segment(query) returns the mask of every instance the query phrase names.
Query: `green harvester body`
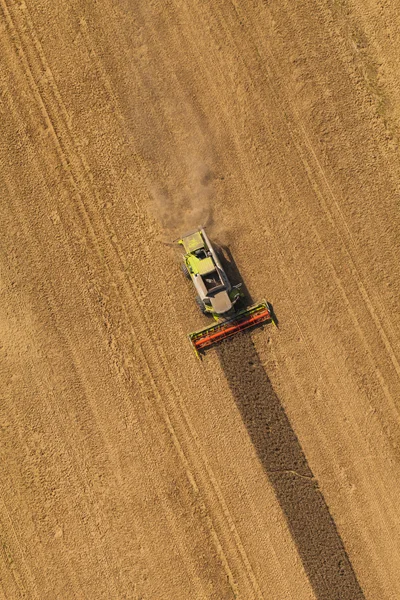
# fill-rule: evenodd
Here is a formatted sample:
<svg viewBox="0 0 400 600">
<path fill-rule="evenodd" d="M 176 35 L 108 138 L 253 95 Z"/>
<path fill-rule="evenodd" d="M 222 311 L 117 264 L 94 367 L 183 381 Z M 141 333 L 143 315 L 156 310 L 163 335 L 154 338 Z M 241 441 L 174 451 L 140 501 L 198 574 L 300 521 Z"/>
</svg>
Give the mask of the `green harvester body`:
<svg viewBox="0 0 400 600">
<path fill-rule="evenodd" d="M 216 322 L 195 332 L 189 334 L 189 339 L 197 356 L 212 346 L 240 332 L 264 323 L 275 322 L 270 305 L 265 301 L 239 310 L 240 301 L 244 296 L 241 290 L 241 284 L 232 286 L 209 239 L 203 227 L 182 237 L 178 242 L 185 250 L 183 257 L 183 269 L 186 276 L 192 280 L 198 295 L 196 300 L 202 313 L 213 317 Z"/>
</svg>

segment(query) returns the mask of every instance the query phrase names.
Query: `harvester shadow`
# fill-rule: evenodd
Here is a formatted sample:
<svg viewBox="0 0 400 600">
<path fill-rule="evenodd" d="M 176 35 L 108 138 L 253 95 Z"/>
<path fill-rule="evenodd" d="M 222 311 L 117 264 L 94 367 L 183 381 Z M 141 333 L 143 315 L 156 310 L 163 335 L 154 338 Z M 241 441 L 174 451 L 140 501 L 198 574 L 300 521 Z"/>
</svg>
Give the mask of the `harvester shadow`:
<svg viewBox="0 0 400 600">
<path fill-rule="evenodd" d="M 306 572 L 318 600 L 364 600 L 364 596 L 328 507 L 308 464 L 302 448 L 265 371 L 249 334 L 238 334 L 215 348 L 251 440 L 283 511 Z"/>
<path fill-rule="evenodd" d="M 240 272 L 230 250 L 227 246 L 221 245 L 223 244 L 218 245 L 214 243 L 214 247 L 219 258 L 222 266 L 226 273 L 228 278 L 232 285 L 241 284 L 241 290 L 244 296 L 244 302 L 247 306 L 253 304 L 253 300 L 251 295 L 240 274 Z"/>
<path fill-rule="evenodd" d="M 244 296 L 243 303 L 246 307 L 255 303 L 241 275 L 238 267 L 229 248 L 226 246 L 221 244 L 217 245 L 214 242 L 214 247 L 220 260 L 222 266 L 226 273 L 231 284 L 234 285 L 241 284 L 241 290 Z M 268 303 L 269 308 L 273 321 L 277 327 L 279 323 L 272 305 Z"/>
</svg>

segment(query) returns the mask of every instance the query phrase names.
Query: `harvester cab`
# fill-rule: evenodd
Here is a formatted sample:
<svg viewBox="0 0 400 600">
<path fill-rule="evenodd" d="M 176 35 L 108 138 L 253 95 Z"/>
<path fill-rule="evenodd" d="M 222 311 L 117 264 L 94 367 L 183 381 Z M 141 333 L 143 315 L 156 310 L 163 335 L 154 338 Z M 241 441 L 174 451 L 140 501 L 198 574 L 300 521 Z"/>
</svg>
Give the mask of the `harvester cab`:
<svg viewBox="0 0 400 600">
<path fill-rule="evenodd" d="M 198 357 L 202 351 L 218 342 L 239 332 L 259 324 L 273 321 L 272 313 L 267 302 L 240 309 L 244 296 L 241 291 L 241 284 L 232 286 L 210 241 L 204 229 L 201 228 L 183 236 L 178 241 L 184 249 L 182 269 L 186 277 L 191 279 L 197 292 L 196 301 L 202 313 L 213 317 L 216 323 L 190 334 L 189 338 Z"/>
<path fill-rule="evenodd" d="M 233 307 L 240 297 L 240 290 L 238 286 L 232 287 L 226 274 L 203 228 L 198 231 L 193 232 L 182 237 L 178 242 L 184 247 L 185 253 L 183 257 L 183 270 L 186 276 L 191 278 L 198 295 L 197 300 L 202 312 L 211 315 L 216 319 L 233 314 Z"/>
</svg>

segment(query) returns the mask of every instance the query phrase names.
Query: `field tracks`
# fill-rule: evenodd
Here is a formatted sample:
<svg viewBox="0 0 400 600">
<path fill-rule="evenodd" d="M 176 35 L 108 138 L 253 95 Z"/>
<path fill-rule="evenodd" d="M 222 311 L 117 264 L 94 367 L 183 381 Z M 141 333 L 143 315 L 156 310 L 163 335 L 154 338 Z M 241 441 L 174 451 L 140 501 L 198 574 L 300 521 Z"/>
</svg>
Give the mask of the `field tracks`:
<svg viewBox="0 0 400 600">
<path fill-rule="evenodd" d="M 72 407 L 65 403 L 60 403 L 55 395 L 50 381 L 51 375 L 51 364 L 44 360 L 41 380 L 34 378 L 36 390 L 44 387 L 43 402 L 51 424 L 52 438 L 55 447 L 63 449 L 64 456 L 68 458 L 69 465 L 74 466 L 74 479 L 82 493 L 80 497 L 85 509 L 85 514 L 90 514 L 95 506 L 95 499 L 91 484 L 85 471 L 80 454 L 74 446 L 69 433 L 72 419 L 69 413 Z M 71 365 L 76 374 L 74 379 L 76 387 L 81 387 L 84 393 L 78 394 L 79 404 L 76 409 L 81 419 L 85 419 L 87 410 L 83 398 L 91 399 L 81 362 L 74 351 L 74 346 L 68 336 L 64 335 L 57 324 L 57 306 L 54 299 L 56 295 L 52 281 L 47 279 L 43 288 L 42 292 L 51 314 L 52 327 L 56 332 L 58 339 L 62 342 L 63 354 L 72 358 Z M 108 583 L 108 587 L 116 593 L 117 587 L 107 550 L 102 542 L 104 533 L 101 520 L 87 520 L 91 529 L 90 533 L 96 541 L 96 553 L 102 566 L 102 571 Z M 36 273 L 40 273 L 39 264 L 43 258 L 38 241 L 26 224 L 21 222 L 25 235 L 31 240 L 31 250 L 33 257 L 33 264 Z M 15 211 L 18 216 L 24 213 L 24 207 L 16 204 Z M 37 345 L 28 330 L 32 349 Z M 90 402 L 90 409 L 95 418 L 97 417 L 94 406 Z M 32 367 L 29 372 L 35 374 L 36 370 Z M 79 576 L 75 573 L 75 577 L 79 582 Z M 107 454 L 112 458 L 112 453 Z M 72 566 L 67 565 L 72 571 Z M 68 246 L 66 246 L 68 257 Z M 49 493 L 49 498 L 53 494 Z"/>
<path fill-rule="evenodd" d="M 348 262 L 352 267 L 352 273 L 362 298 L 370 314 L 371 318 L 382 340 L 398 376 L 400 377 L 400 365 L 391 343 L 377 314 L 377 305 L 384 318 L 385 325 L 391 332 L 394 340 L 398 340 L 398 335 L 394 330 L 390 319 L 385 312 L 385 306 L 377 292 L 373 294 L 376 298 L 375 307 L 370 298 L 371 294 L 367 290 L 363 278 L 368 281 L 368 272 L 361 274 L 352 253 L 357 253 L 358 248 L 342 210 L 339 202 L 333 190 L 323 166 L 317 155 L 304 122 L 294 104 L 290 99 L 289 95 L 282 87 L 278 92 L 274 83 L 279 81 L 274 57 L 265 40 L 262 47 L 267 51 L 269 59 L 267 70 L 271 71 L 269 78 L 269 86 L 277 108 L 277 113 L 284 114 L 280 109 L 283 99 L 285 105 L 289 107 L 291 112 L 295 117 L 289 121 L 298 123 L 304 143 L 301 138 L 290 126 L 288 118 L 282 119 L 282 124 L 288 128 L 294 144 L 310 178 L 310 183 L 315 190 L 319 201 L 329 221 L 336 231 L 341 243 L 341 247 L 345 250 Z M 323 187 L 327 191 L 326 195 L 330 197 L 335 208 L 338 218 L 335 217 L 325 198 Z M 362 183 L 357 173 L 354 174 L 362 188 Z M 257 40 L 264 40 L 263 36 L 259 35 Z M 350 241 L 351 251 L 345 238 Z M 309 162 L 310 158 L 314 165 L 314 169 Z M 257 23 L 252 23 L 257 31 Z M 342 226 L 346 233 L 342 234 Z M 260 53 L 257 49 L 257 54 L 261 57 Z M 343 226 L 338 225 L 339 220 Z M 305 152 L 301 146 L 305 146 Z"/>
<path fill-rule="evenodd" d="M 14 548 L 10 548 L 5 540 L 1 540 L 1 544 L 0 555 L 3 555 L 4 564 L 7 566 L 12 575 L 16 587 L 20 593 L 19 597 L 28 599 L 33 598 L 40 600 L 32 573 L 27 564 L 27 561 L 12 519 L 3 496 L 2 491 L 0 487 L 0 499 L 3 507 L 0 511 L 0 532 L 4 526 L 4 531 L 11 531 L 15 543 L 14 545 L 20 557 L 19 561 L 22 566 L 23 577 L 15 565 L 13 556 L 14 552 Z M 6 517 L 6 523 L 2 523 L 4 514 Z"/>
<path fill-rule="evenodd" d="M 298 154 L 311 186 L 327 220 L 335 233 L 345 254 L 347 263 L 351 269 L 351 274 L 378 336 L 381 340 L 394 369 L 398 382 L 400 377 L 400 365 L 395 351 L 385 329 L 390 330 L 393 341 L 398 339 L 390 319 L 385 313 L 384 304 L 375 290 L 373 296 L 377 300 L 373 302 L 364 282 L 362 276 L 352 254 L 357 250 L 355 241 L 321 163 L 312 145 L 304 123 L 289 96 L 287 90 L 277 88 L 278 76 L 274 57 L 268 45 L 267 38 L 261 34 L 258 23 L 252 22 L 252 28 L 259 33 L 257 37 L 268 56 L 268 62 L 262 60 L 257 44 L 251 40 L 256 53 L 263 65 L 263 69 L 258 71 L 266 73 L 265 78 L 275 106 L 274 119 L 281 122 L 281 132 L 286 129 Z M 327 248 L 321 236 L 317 223 L 313 223 L 310 215 L 310 226 L 324 251 L 325 258 L 331 270 L 333 279 L 336 283 L 361 342 L 368 354 L 372 368 L 376 373 L 377 379 L 391 409 L 394 419 L 398 418 L 399 410 L 377 360 L 378 353 L 367 338 L 365 330 L 360 323 L 360 317 L 352 308 L 346 290 L 346 286 L 335 265 L 331 253 Z M 296 199 L 303 204 L 303 210 L 310 214 L 309 208 L 302 198 L 302 194 L 291 175 L 291 167 L 277 144 L 274 151 L 279 152 L 281 163 L 285 167 L 282 171 L 282 180 L 290 178 Z M 255 202 L 252 209 L 260 215 L 268 223 L 268 214 L 262 211 L 263 203 Z M 269 119 L 263 119 L 263 107 L 259 107 L 260 117 L 273 140 L 274 133 L 268 125 Z M 245 17 L 239 10 L 235 3 L 231 3 L 242 25 L 246 22 Z M 246 54 L 243 53 L 240 58 L 251 79 L 251 70 L 246 60 Z M 338 216 L 336 217 L 325 199 L 325 195 L 331 198 Z M 296 132 L 293 123 L 297 123 L 301 133 Z M 378 305 L 383 318 L 378 318 L 377 309 Z M 285 106 L 293 116 L 289 119 Z M 344 226 L 346 234 L 342 233 Z M 252 201 L 251 194 L 248 199 Z"/>
<path fill-rule="evenodd" d="M 98 199 L 94 186 L 93 176 L 83 154 L 75 143 L 71 127 L 71 119 L 61 97 L 29 16 L 26 5 L 22 5 L 20 9 L 25 19 L 25 29 L 18 31 L 6 3 L 2 0 L 2 6 L 14 44 L 29 83 L 48 128 L 52 132 L 52 136 L 64 169 L 68 176 L 80 203 L 80 212 L 93 245 L 100 258 L 102 253 L 97 243 L 98 236 L 96 230 L 99 226 L 103 228 L 95 207 L 89 209 L 82 194 L 88 198 L 92 197 Z M 263 597 L 232 519 L 210 468 L 206 461 L 204 453 L 201 453 L 202 459 L 206 467 L 206 472 L 221 505 L 222 512 L 229 521 L 229 531 L 233 531 L 240 558 L 244 563 L 243 568 L 249 580 L 250 587 L 246 597 L 262 599 Z M 175 445 L 192 483 L 198 489 L 171 421 L 162 401 L 150 367 L 148 367 L 147 373 L 158 401 L 158 408 L 162 413 Z M 228 579 L 235 589 L 234 578 L 229 567 L 229 559 L 225 558 L 225 554 L 209 515 L 208 524 L 218 550 L 227 572 Z M 105 216 L 108 232 L 103 238 L 116 240 L 111 244 L 125 273 L 127 268 L 123 254 L 109 220 Z M 125 277 L 122 283 L 126 290 L 127 281 L 132 305 L 141 306 L 140 299 L 135 293 L 131 281 Z M 28 31 L 38 57 L 32 61 L 27 51 L 30 44 L 24 43 L 22 35 L 27 36 Z M 126 303 L 124 298 L 120 296 L 120 302 L 126 313 L 127 321 L 132 319 L 126 310 Z M 114 280 L 109 266 L 107 266 L 110 281 Z M 147 359 L 142 355 L 143 364 L 148 364 Z M 143 310 L 141 310 L 141 318 L 146 322 Z M 166 373 L 165 358 L 162 362 Z M 197 449 L 201 450 L 197 437 Z M 45 84 L 48 84 L 48 89 L 43 91 Z M 140 349 L 140 343 L 136 343 L 136 348 Z M 194 427 L 190 426 L 192 436 Z M 187 413 L 185 419 L 188 428 Z M 133 328 L 130 333 L 135 336 Z M 107 86 L 109 92 L 111 87 Z M 187 441 L 189 447 L 191 442 Z"/>
<path fill-rule="evenodd" d="M 256 54 L 262 62 L 266 75 L 270 92 L 276 108 L 275 118 L 280 120 L 282 129 L 287 129 L 310 181 L 312 187 L 329 222 L 335 230 L 340 241 L 341 247 L 345 250 L 348 263 L 352 268 L 352 275 L 377 331 L 388 353 L 398 377 L 400 377 L 400 365 L 392 345 L 385 331 L 386 326 L 392 334 L 393 340 L 397 340 L 398 336 L 392 325 L 391 320 L 385 312 L 384 304 L 376 291 L 372 294 L 376 297 L 375 306 L 362 278 L 369 278 L 367 273 L 361 274 L 353 255 L 358 249 L 342 210 L 326 174 L 325 170 L 317 156 L 315 149 L 312 144 L 303 120 L 290 98 L 288 91 L 280 87 L 278 91 L 276 82 L 280 81 L 275 59 L 269 47 L 266 36 L 262 35 L 258 22 L 252 20 L 251 31 L 258 32 L 257 39 L 268 56 L 268 63 L 263 60 L 256 42 L 252 38 L 252 44 Z M 232 3 L 238 19 L 242 24 L 246 23 L 246 17 L 239 9 L 236 3 Z M 338 218 L 335 217 L 325 198 L 323 187 L 335 206 Z M 243 55 L 241 59 L 248 71 L 251 80 L 250 70 Z M 294 118 L 289 119 L 284 107 L 288 107 Z M 300 130 L 298 134 L 290 123 L 297 123 Z M 285 174 L 290 173 L 290 165 L 286 164 Z M 340 221 L 346 232 L 344 236 L 338 221 Z M 377 306 L 384 319 L 378 318 Z M 297 200 L 302 200 L 301 193 L 297 193 Z M 351 251 L 345 238 L 349 240 L 352 249 Z M 357 329 L 361 332 L 361 326 L 357 323 Z M 304 204 L 304 210 L 308 211 L 308 207 Z M 343 294 L 345 288 L 341 285 Z M 286 162 L 282 154 L 281 159 Z M 310 164 L 310 158 L 314 165 Z M 331 260 L 328 253 L 325 254 Z M 272 137 L 274 132 L 270 131 Z M 321 237 L 318 236 L 323 245 Z M 255 34 L 250 34 L 251 38 Z M 268 123 L 268 118 L 264 121 Z"/>
</svg>

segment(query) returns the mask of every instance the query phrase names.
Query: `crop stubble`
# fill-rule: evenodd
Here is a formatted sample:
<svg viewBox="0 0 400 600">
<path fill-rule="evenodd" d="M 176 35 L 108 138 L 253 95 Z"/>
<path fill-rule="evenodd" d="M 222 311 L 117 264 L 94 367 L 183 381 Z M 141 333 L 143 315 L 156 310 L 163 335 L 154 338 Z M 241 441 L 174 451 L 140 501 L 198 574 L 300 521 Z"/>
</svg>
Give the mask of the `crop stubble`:
<svg viewBox="0 0 400 600">
<path fill-rule="evenodd" d="M 399 595 L 398 465 L 399 327 L 398 99 L 397 64 L 398 15 L 381 2 L 235 2 L 103 3 L 101 7 L 81 2 L 2 2 L 1 73 L 2 122 L 0 155 L 3 227 L 1 265 L 2 388 L 1 419 L 1 593 L 7 598 L 270 598 L 392 598 Z M 163 243 L 199 219 L 207 221 L 220 244 L 229 246 L 253 297 L 271 299 L 282 323 L 279 331 L 258 332 L 209 354 L 202 366 L 189 354 L 185 333 L 199 324 L 190 286 L 181 281 L 175 253 Z M 269 413 L 275 415 L 274 444 L 268 445 Z M 313 510 L 315 534 L 307 516 Z"/>
</svg>

